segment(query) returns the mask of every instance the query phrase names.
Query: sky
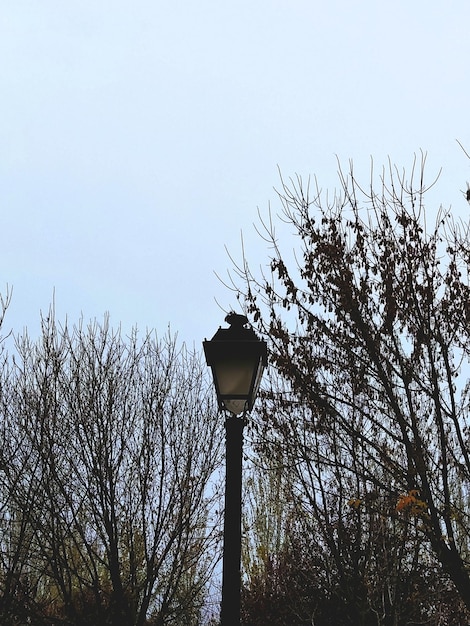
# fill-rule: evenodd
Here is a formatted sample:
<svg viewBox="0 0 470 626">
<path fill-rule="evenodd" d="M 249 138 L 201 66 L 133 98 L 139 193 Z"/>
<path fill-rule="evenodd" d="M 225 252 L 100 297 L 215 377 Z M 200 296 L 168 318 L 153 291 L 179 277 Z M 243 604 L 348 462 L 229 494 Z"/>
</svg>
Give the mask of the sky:
<svg viewBox="0 0 470 626">
<path fill-rule="evenodd" d="M 377 169 L 389 158 L 400 167 L 410 168 L 415 152 L 426 151 L 429 181 L 443 167 L 432 199 L 465 217 L 469 208 L 461 192 L 470 180 L 470 164 L 455 139 L 470 151 L 469 0 L 328 1 L 300 0 L 112 0 L 3 0 L 0 4 L 0 294 L 10 285 L 14 295 L 2 331 L 38 333 L 41 310 L 46 315 L 53 300 L 57 321 L 101 320 L 108 311 L 112 326 L 164 334 L 169 330 L 192 347 L 213 336 L 229 309 L 239 310 L 235 296 L 222 282 L 232 266 L 229 254 L 240 261 L 242 232 L 247 257 L 252 267 L 267 266 L 270 250 L 254 229 L 259 212 L 278 211 L 279 169 L 284 177 L 316 175 L 322 187 L 332 189 L 337 185 L 337 158 L 345 167 L 352 158 L 358 178 L 368 181 L 371 156 Z"/>
</svg>

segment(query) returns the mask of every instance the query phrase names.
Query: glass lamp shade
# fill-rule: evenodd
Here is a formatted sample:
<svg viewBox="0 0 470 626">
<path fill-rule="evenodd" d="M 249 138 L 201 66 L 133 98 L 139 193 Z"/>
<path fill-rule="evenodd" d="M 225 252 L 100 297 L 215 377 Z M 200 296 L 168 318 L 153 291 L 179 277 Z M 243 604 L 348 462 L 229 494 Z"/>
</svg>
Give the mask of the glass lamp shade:
<svg viewBox="0 0 470 626">
<path fill-rule="evenodd" d="M 219 408 L 227 410 L 236 415 L 252 409 L 267 361 L 267 344 L 259 339 L 251 328 L 233 327 L 226 329 L 219 329 L 211 341 L 203 342 L 207 364 L 211 367 L 215 385 Z"/>
</svg>

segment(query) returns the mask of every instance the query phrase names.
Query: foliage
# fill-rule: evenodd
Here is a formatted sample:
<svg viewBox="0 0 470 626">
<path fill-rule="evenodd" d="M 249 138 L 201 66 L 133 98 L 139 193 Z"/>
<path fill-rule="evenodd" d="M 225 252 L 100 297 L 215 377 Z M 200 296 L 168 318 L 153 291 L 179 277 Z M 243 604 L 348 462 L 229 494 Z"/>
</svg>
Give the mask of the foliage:
<svg viewBox="0 0 470 626">
<path fill-rule="evenodd" d="M 336 571 L 342 596 L 364 600 L 364 607 L 378 615 L 392 616 L 408 600 L 418 565 L 441 569 L 435 589 L 451 585 L 470 609 L 469 545 L 470 529 L 469 489 L 470 477 L 468 393 L 470 232 L 468 222 L 455 223 L 450 212 L 439 209 L 434 225 L 429 227 L 424 205 L 425 194 L 424 157 L 419 167 L 414 163 L 409 182 L 404 174 L 391 167 L 382 173 L 378 190 L 373 177 L 367 187 L 359 185 L 352 168 L 347 176 L 340 170 L 341 191 L 332 198 L 324 198 L 317 185 L 314 194 L 301 178 L 283 184 L 279 194 L 283 219 L 295 233 L 298 244 L 292 259 L 279 245 L 272 216 L 262 227 L 273 250 L 269 274 L 254 276 L 245 258 L 234 284 L 258 329 L 269 341 L 273 371 L 271 388 L 266 392 L 258 434 L 265 451 L 277 447 L 294 479 L 293 492 L 300 518 L 307 520 L 306 531 L 318 532 L 325 560 Z M 387 542 L 384 560 L 373 547 Z M 351 579 L 363 587 L 348 593 Z M 371 579 L 381 583 L 371 590 Z"/>
</svg>

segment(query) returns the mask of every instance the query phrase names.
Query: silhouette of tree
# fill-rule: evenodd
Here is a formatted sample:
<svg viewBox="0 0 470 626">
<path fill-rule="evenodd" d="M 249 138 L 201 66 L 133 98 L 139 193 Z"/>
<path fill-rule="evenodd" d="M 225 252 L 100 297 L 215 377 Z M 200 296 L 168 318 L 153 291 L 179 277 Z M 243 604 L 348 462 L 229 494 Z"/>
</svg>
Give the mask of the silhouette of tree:
<svg viewBox="0 0 470 626">
<path fill-rule="evenodd" d="M 470 291 L 468 282 L 470 259 L 470 225 L 467 221 L 454 222 L 451 213 L 440 208 L 432 226 L 425 212 L 424 197 L 435 181 L 426 187 L 424 180 L 425 155 L 418 165 L 415 160 L 409 177 L 391 166 L 383 171 L 377 188 L 373 175 L 367 185 L 361 186 L 351 168 L 347 175 L 339 169 L 340 191 L 330 198 L 299 177 L 287 183 L 281 179 L 282 222 L 294 231 L 298 244 L 293 256 L 281 248 L 272 216 L 262 223 L 263 235 L 273 250 L 268 274 L 254 275 L 246 258 L 235 270 L 234 284 L 247 313 L 270 342 L 271 362 L 282 380 L 267 392 L 259 436 L 276 442 L 290 467 L 296 467 L 298 491 L 310 514 L 332 529 L 328 548 L 340 575 L 348 562 L 339 545 L 339 527 L 348 515 L 375 516 L 365 536 L 358 536 L 353 549 L 373 548 L 374 534 L 395 525 L 391 538 L 398 542 L 394 552 L 413 546 L 410 556 L 401 561 L 405 574 L 416 554 L 422 558 L 422 546 L 428 547 L 466 605 L 470 609 L 469 545 L 470 525 L 469 492 L 470 474 L 468 393 Z M 366 581 L 366 565 L 378 555 L 350 554 Z M 376 605 L 375 610 L 390 613 L 393 609 Z"/>
<path fill-rule="evenodd" d="M 220 462 L 222 435 L 205 366 L 197 355 L 178 345 L 170 335 L 161 340 L 149 335 L 139 340 L 135 331 L 125 339 L 107 323 L 61 328 L 51 315 L 42 322 L 42 337 L 35 343 L 26 334 L 17 339 L 17 351 L 3 366 L 0 381 L 1 444 L 0 459 L 0 484 L 2 524 L 0 542 L 0 608 L 2 624 L 31 623 L 135 625 L 173 623 L 198 624 L 198 612 L 218 554 L 217 482 L 213 475 Z"/>
</svg>

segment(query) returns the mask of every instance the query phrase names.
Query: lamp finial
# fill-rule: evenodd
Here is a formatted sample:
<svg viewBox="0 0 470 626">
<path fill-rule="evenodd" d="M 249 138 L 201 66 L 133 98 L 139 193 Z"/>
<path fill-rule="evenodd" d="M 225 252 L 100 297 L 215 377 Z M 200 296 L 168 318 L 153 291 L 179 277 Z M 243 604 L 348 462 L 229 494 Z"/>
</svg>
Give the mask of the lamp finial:
<svg viewBox="0 0 470 626">
<path fill-rule="evenodd" d="M 245 326 L 248 322 L 248 318 L 246 316 L 238 314 L 232 311 L 225 317 L 225 321 L 232 326 L 240 328 Z"/>
</svg>

